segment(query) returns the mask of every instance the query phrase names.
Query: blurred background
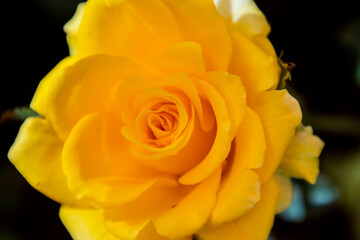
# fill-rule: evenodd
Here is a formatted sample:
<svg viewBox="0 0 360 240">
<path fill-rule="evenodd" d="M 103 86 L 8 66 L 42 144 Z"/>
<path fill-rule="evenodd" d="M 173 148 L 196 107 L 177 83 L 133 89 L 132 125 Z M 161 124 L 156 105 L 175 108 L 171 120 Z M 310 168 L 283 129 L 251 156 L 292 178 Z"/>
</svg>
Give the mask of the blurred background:
<svg viewBox="0 0 360 240">
<path fill-rule="evenodd" d="M 304 125 L 313 125 L 314 133 L 326 141 L 320 164 L 321 172 L 316 185 L 310 185 L 302 181 L 294 181 L 294 200 L 292 206 L 284 213 L 276 217 L 271 239 L 277 240 L 318 239 L 339 239 L 360 240 L 360 13 L 353 0 L 333 1 L 317 0 L 313 1 L 293 0 L 257 0 L 258 7 L 263 10 L 272 28 L 270 38 L 279 54 L 283 52 L 282 60 L 297 64 L 292 73 L 292 81 L 287 83 L 287 88 L 299 101 L 302 107 Z M 17 134 L 21 121 L 11 120 L 12 112 L 6 110 L 28 105 L 40 80 L 63 58 L 68 55 L 68 51 L 62 27 L 72 16 L 79 0 L 19 0 L 2 2 L 1 26 L 2 52 L 0 91 L 0 185 L 0 240 L 12 240 L 43 239 L 62 240 L 71 239 L 58 217 L 59 205 L 32 189 L 7 159 L 7 152 Z"/>
</svg>

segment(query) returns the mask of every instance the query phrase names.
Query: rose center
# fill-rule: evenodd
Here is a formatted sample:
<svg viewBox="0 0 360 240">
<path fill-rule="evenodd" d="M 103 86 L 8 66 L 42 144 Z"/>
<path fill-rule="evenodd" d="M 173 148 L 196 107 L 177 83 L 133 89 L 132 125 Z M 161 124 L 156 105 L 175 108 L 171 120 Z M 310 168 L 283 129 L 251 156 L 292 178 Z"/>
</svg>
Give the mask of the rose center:
<svg viewBox="0 0 360 240">
<path fill-rule="evenodd" d="M 160 112 L 162 113 L 154 114 L 150 114 L 148 118 L 148 125 L 151 130 L 153 134 L 154 139 L 158 139 L 166 136 L 170 134 L 175 128 L 176 130 L 177 121 L 176 117 L 166 112 Z"/>
<path fill-rule="evenodd" d="M 139 127 L 137 132 L 143 142 L 155 147 L 163 147 L 172 143 L 176 137 L 176 135 L 178 128 L 178 121 L 179 115 L 177 107 L 174 103 L 168 102 L 163 103 L 158 103 L 151 107 L 147 110 L 142 112 L 138 117 L 138 124 L 135 124 Z"/>
</svg>

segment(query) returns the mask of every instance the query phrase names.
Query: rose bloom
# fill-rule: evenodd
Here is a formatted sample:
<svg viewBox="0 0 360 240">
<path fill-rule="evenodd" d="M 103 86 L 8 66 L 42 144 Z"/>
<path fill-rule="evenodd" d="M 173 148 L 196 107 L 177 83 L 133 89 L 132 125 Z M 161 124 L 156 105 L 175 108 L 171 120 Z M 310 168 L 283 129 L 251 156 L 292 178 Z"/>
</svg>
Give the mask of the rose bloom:
<svg viewBox="0 0 360 240">
<path fill-rule="evenodd" d="M 291 201 L 291 177 L 302 178 L 314 184 L 318 173 L 318 158 L 324 143 L 312 133 L 312 128 L 301 126 L 301 111 L 298 103 L 285 89 L 279 89 L 282 68 L 273 47 L 267 38 L 270 28 L 263 14 L 251 0 L 230 1 L 192 0 L 91 0 L 80 5 L 74 17 L 65 26 L 71 55 L 62 61 L 41 81 L 30 106 L 42 117 L 30 117 L 23 124 L 9 154 L 9 159 L 34 188 L 61 204 L 60 218 L 75 240 L 156 240 L 173 239 L 190 240 L 194 236 L 203 240 L 267 239 L 272 226 L 275 214 L 287 208 Z"/>
</svg>

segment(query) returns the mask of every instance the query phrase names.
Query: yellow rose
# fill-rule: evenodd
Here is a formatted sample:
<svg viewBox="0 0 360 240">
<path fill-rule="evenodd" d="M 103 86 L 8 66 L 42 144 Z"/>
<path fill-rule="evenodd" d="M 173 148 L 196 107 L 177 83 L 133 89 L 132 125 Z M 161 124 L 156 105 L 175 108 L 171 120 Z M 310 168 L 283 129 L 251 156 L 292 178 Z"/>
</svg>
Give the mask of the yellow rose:
<svg viewBox="0 0 360 240">
<path fill-rule="evenodd" d="M 10 160 L 34 188 L 61 204 L 60 217 L 74 239 L 83 240 L 112 240 L 191 239 L 194 235 L 204 240 L 266 239 L 272 227 L 274 215 L 288 206 L 291 200 L 291 184 L 288 177 L 304 178 L 310 182 L 315 182 L 318 171 L 318 157 L 323 146 L 320 139 L 312 135 L 312 129 L 301 127 L 301 111 L 297 101 L 285 90 L 277 90 L 281 71 L 274 49 L 267 38 L 270 28 L 264 16 L 252 0 L 242 1 L 181 0 L 91 0 L 80 5 L 74 17 L 65 27 L 71 56 L 60 62 L 41 82 L 30 105 L 43 117 L 29 117 L 24 123 L 9 153 Z"/>
</svg>

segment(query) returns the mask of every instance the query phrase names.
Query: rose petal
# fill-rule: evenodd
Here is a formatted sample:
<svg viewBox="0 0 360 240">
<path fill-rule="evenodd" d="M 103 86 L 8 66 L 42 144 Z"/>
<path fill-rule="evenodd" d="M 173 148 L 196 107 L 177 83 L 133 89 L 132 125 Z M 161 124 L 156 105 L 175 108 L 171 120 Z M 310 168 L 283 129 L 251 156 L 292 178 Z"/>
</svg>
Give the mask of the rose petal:
<svg viewBox="0 0 360 240">
<path fill-rule="evenodd" d="M 277 56 L 273 46 L 267 37 L 271 29 L 264 15 L 257 6 L 253 0 L 213 0 L 219 12 L 228 22 L 234 28 L 247 36 L 261 48 L 275 59 L 277 59 Z"/>
<path fill-rule="evenodd" d="M 261 199 L 254 207 L 254 208 L 233 222 L 227 223 L 217 228 L 209 230 L 205 230 L 197 235 L 200 240 L 218 240 L 251 239 L 267 239 L 273 224 L 278 196 L 279 190 L 277 185 L 274 179 L 271 179 L 269 182 L 261 186 Z"/>
<path fill-rule="evenodd" d="M 226 170 L 223 175 L 218 194 L 217 201 L 211 216 L 211 224 L 217 224 L 232 221 L 242 215 L 251 208 L 260 200 L 260 184 L 258 175 L 253 171 L 247 168 L 252 167 L 257 167 L 262 164 L 265 153 L 265 138 L 261 124 L 261 123 L 256 114 L 249 108 L 247 108 L 243 121 L 233 144 L 232 152 L 231 153 L 226 166 Z"/>
<path fill-rule="evenodd" d="M 81 208 L 75 208 L 70 206 L 62 205 L 60 209 L 60 218 L 74 240 L 109 240 L 119 240 L 119 239 L 107 231 L 102 216 L 102 210 Z"/>
<path fill-rule="evenodd" d="M 94 206 L 104 207 L 115 206 L 128 202 L 136 198 L 143 192 L 158 181 L 167 179 L 172 182 L 171 177 L 150 169 L 140 164 L 129 151 L 128 144 L 121 134 L 121 123 L 118 118 L 97 113 L 93 113 L 86 116 L 80 120 L 71 132 L 65 143 L 63 151 L 63 168 L 68 180 L 68 184 L 72 192 L 76 194 L 77 198 L 80 198 Z"/>
<path fill-rule="evenodd" d="M 234 11 L 232 15 L 232 20 L 235 26 L 243 32 L 251 36 L 256 35 L 262 35 L 267 36 L 270 32 L 270 27 L 264 15 L 257 6 L 253 0 L 248 0 L 246 4 L 243 5 Z M 231 2 L 235 2 L 234 0 Z"/>
<path fill-rule="evenodd" d="M 226 104 L 221 95 L 215 90 L 213 86 L 206 82 L 201 80 L 193 79 L 201 93 L 204 94 L 211 105 L 215 115 L 217 124 L 216 136 L 213 142 L 213 146 L 212 147 L 205 158 L 197 165 L 192 169 L 180 177 L 179 182 L 182 184 L 188 185 L 195 184 L 200 182 L 206 178 L 218 168 L 226 158 L 230 151 L 231 145 L 231 140 L 229 134 L 231 126 L 231 122 L 229 114 L 227 108 Z"/>
<path fill-rule="evenodd" d="M 67 35 L 66 36 L 67 41 L 69 48 L 70 56 L 76 56 L 77 54 L 77 38 L 79 26 L 81 22 L 84 12 L 86 3 L 79 3 L 77 7 L 76 11 L 74 15 L 64 26 L 64 30 Z"/>
<path fill-rule="evenodd" d="M 198 91 L 197 87 L 194 82 L 190 79 L 188 75 L 184 73 L 175 73 L 168 77 L 161 85 L 165 88 L 180 90 L 183 94 L 187 96 L 196 111 L 198 117 L 201 124 L 202 130 L 206 132 L 212 130 L 215 124 L 215 118 L 213 112 L 207 107 L 206 102 L 201 99 L 199 89 Z"/>
<path fill-rule="evenodd" d="M 169 0 L 162 0 L 168 7 L 174 16 L 180 29 L 185 41 L 193 41 L 199 43 L 202 47 L 205 66 L 208 71 L 217 70 L 225 70 L 227 69 L 231 52 L 231 44 L 228 29 L 225 22 L 218 13 L 213 3 L 209 0 L 194 1 L 190 0 L 175 1 Z"/>
<path fill-rule="evenodd" d="M 60 138 L 65 140 L 70 131 L 80 118 L 89 113 L 96 111 L 105 111 L 112 110 L 116 113 L 115 94 L 115 89 L 128 75 L 144 76 L 144 71 L 127 59 L 120 57 L 115 57 L 103 55 L 96 55 L 78 61 L 72 66 L 65 69 L 56 75 L 52 81 L 48 92 L 49 96 L 49 102 L 48 106 L 49 112 L 49 118 Z"/>
<path fill-rule="evenodd" d="M 155 62 L 158 67 L 168 73 L 179 72 L 185 72 L 191 76 L 195 76 L 200 77 L 205 73 L 205 67 L 203 61 L 202 50 L 200 45 L 194 42 L 183 42 L 181 43 L 173 44 L 155 58 Z"/>
<path fill-rule="evenodd" d="M 157 85 L 166 90 L 168 93 L 173 92 L 178 99 L 186 103 L 185 106 L 191 103 L 196 111 L 197 115 L 189 111 L 187 106 L 186 111 L 190 118 L 188 121 L 186 129 L 182 133 L 171 145 L 160 148 L 152 148 L 144 146 L 134 146 L 132 151 L 142 163 L 150 167 L 163 171 L 179 175 L 184 173 L 192 168 L 205 158 L 206 154 L 210 151 L 214 138 L 215 131 L 214 124 L 214 114 L 209 103 L 203 97 L 199 96 L 199 91 L 193 81 L 184 73 L 175 73 L 166 78 L 165 81 L 160 83 L 154 82 L 151 84 Z M 125 80 L 123 84 L 119 86 L 117 97 L 117 101 L 122 113 L 122 120 L 130 125 L 136 115 L 133 110 L 145 104 L 149 103 L 148 99 L 143 100 L 141 104 L 137 104 L 133 107 L 135 101 L 129 101 L 140 95 L 148 88 L 154 88 L 148 81 L 138 78 Z M 133 142 L 139 141 L 129 127 L 124 127 L 122 133 Z M 197 143 L 201 141 L 201 146 Z M 158 96 L 155 93 L 154 97 Z"/>
<path fill-rule="evenodd" d="M 186 160 L 181 162 L 170 162 L 163 159 L 173 155 L 176 155 L 187 143 L 192 134 L 194 127 L 194 110 L 186 96 L 179 92 L 171 92 L 167 91 L 163 88 L 157 87 L 151 87 L 145 89 L 136 96 L 128 96 L 128 99 L 134 99 L 131 105 L 126 107 L 124 111 L 127 117 L 123 117 L 129 124 L 121 129 L 125 138 L 132 142 L 132 152 L 142 163 L 158 170 L 174 173 L 178 173 L 183 171 L 182 169 L 188 169 L 188 163 L 192 166 L 195 164 Z M 178 112 L 177 123 L 176 129 L 174 129 L 174 134 L 170 135 L 171 140 L 168 145 L 162 146 L 153 146 L 148 143 L 151 139 L 145 135 L 150 130 L 146 120 L 142 119 L 142 115 L 147 113 L 152 106 L 164 103 L 170 103 L 175 105 Z M 133 83 L 127 83 L 119 87 L 118 95 L 120 103 L 125 94 L 120 94 L 126 91 L 126 89 L 136 89 L 131 86 Z M 138 113 L 138 115 L 135 120 L 131 121 Z M 137 85 L 135 81 L 132 82 Z M 176 88 L 174 91 L 178 91 Z M 140 125 L 146 125 L 145 127 Z"/>
<path fill-rule="evenodd" d="M 260 199 L 260 184 L 258 175 L 254 171 L 247 169 L 239 168 L 241 169 L 234 169 L 227 178 L 222 181 L 221 186 L 219 190 L 217 201 L 211 216 L 211 224 L 218 224 L 235 220 L 237 218 L 253 207 Z"/>
<path fill-rule="evenodd" d="M 279 197 L 276 209 L 276 213 L 278 213 L 282 212 L 288 208 L 291 204 L 292 201 L 293 191 L 291 180 L 289 177 L 284 176 L 280 174 L 275 174 L 275 178 L 277 183 L 279 187 Z"/>
<path fill-rule="evenodd" d="M 85 205 L 85 204 L 78 201 L 69 190 L 67 185 L 66 178 L 61 167 L 61 153 L 63 144 L 54 131 L 49 121 L 39 118 L 28 118 L 21 127 L 18 135 L 8 154 L 9 159 L 32 186 L 36 189 L 50 198 L 62 204 Z"/>
<path fill-rule="evenodd" d="M 134 97 L 132 107 L 133 111 L 139 116 L 142 111 L 147 111 L 155 105 L 159 104 L 170 103 L 174 105 L 178 113 L 177 120 L 178 124 L 176 129 L 177 135 L 176 133 L 177 138 L 184 130 L 190 121 L 192 117 L 192 111 L 191 104 L 187 98 L 176 93 L 169 92 L 162 88 L 158 87 L 146 88 L 140 95 Z M 135 128 L 139 126 L 135 119 Z"/>
<path fill-rule="evenodd" d="M 137 237 L 136 240 L 192 240 L 192 236 L 188 236 L 183 238 L 172 239 L 161 236 L 157 233 L 152 223 L 150 223 L 144 227 Z"/>
<path fill-rule="evenodd" d="M 258 115 L 250 108 L 246 107 L 245 115 L 243 120 L 240 126 L 234 141 L 231 154 L 234 159 L 236 159 L 243 168 L 259 168 L 264 164 L 265 153 L 267 146 L 264 129 L 261 121 Z"/>
<path fill-rule="evenodd" d="M 48 109 L 48 105 L 49 91 L 52 80 L 60 71 L 69 66 L 73 64 L 77 59 L 78 58 L 72 57 L 69 57 L 65 58 L 43 78 L 39 84 L 31 102 L 30 107 L 36 111 L 38 113 L 43 116 L 47 116 Z"/>
<path fill-rule="evenodd" d="M 280 69 L 278 65 L 277 59 L 270 55 L 262 49 L 248 37 L 241 33 L 236 31 L 233 31 L 231 36 L 233 41 L 233 49 L 231 61 L 229 67 L 229 72 L 236 75 L 240 76 L 242 82 L 246 90 L 248 102 L 251 105 L 255 101 L 256 95 L 259 91 L 276 88 L 279 78 Z"/>
<path fill-rule="evenodd" d="M 132 240 L 136 239 L 139 234 L 140 231 L 149 223 L 150 219 L 145 219 L 147 220 L 133 222 L 125 221 L 110 222 L 106 222 L 106 228 L 113 234 L 117 237 L 122 240 Z"/>
<path fill-rule="evenodd" d="M 118 0 L 109 0 L 107 1 L 87 1 L 86 8 L 79 28 L 77 46 L 79 56 L 86 56 L 99 53 L 105 53 L 113 55 L 122 55 L 144 65 L 148 65 L 155 55 L 163 51 L 169 44 L 181 41 L 181 35 L 177 25 L 171 13 L 161 1 L 151 0 L 146 1 L 136 0 L 131 1 L 127 0 L 122 1 Z"/>
<path fill-rule="evenodd" d="M 267 37 L 268 36 L 260 35 L 255 35 L 257 36 L 253 36 L 252 39 L 258 46 L 268 54 L 274 58 L 272 59 L 278 59 L 278 57 L 274 48 L 274 47 L 271 42 Z"/>
<path fill-rule="evenodd" d="M 119 240 L 119 238 L 110 233 L 106 227 L 104 223 L 102 210 L 92 209 L 74 208 L 70 206 L 63 205 L 60 209 L 60 217 L 63 223 L 71 235 L 74 240 L 100 240 Z M 158 235 L 151 222 L 141 229 L 141 230 L 135 240 L 169 240 L 171 239 Z M 190 240 L 193 238 L 190 236 L 181 238 L 171 240 Z"/>
<path fill-rule="evenodd" d="M 236 28 L 245 33 L 251 36 L 260 34 L 264 35 L 268 35 L 270 31 L 270 27 L 264 15 L 257 6 L 253 0 L 216 0 L 214 1 L 219 12 L 224 18 L 230 21 L 230 23 L 234 24 Z"/>
<path fill-rule="evenodd" d="M 155 185 L 143 193 L 140 197 L 129 203 L 115 208 L 109 209 L 104 211 L 104 218 L 106 222 L 106 225 L 110 232 L 122 239 L 135 239 L 145 225 L 154 217 L 158 216 L 166 211 L 170 210 L 174 206 L 194 188 L 194 187 L 177 185 L 169 186 L 165 186 L 162 184 L 155 184 Z"/>
<path fill-rule="evenodd" d="M 144 148 L 144 145 L 140 143 L 127 127 L 122 128 L 122 133 L 125 138 L 135 143 L 130 146 L 131 153 L 136 157 L 138 161 L 147 166 L 154 169 L 168 173 L 173 174 L 179 174 L 185 171 L 190 168 L 195 164 L 193 160 L 198 160 L 193 158 L 184 160 L 182 163 L 181 159 L 179 162 L 179 157 L 173 158 L 173 156 L 179 156 L 184 157 L 178 152 L 188 145 L 189 140 L 193 134 L 194 126 L 193 118 L 191 120 L 182 135 L 169 145 L 161 148 L 147 147 Z"/>
<path fill-rule="evenodd" d="M 296 132 L 288 147 L 287 148 L 282 161 L 280 165 L 280 171 L 287 176 L 298 178 L 302 178 L 306 180 L 310 183 L 315 184 L 319 170 L 319 160 L 318 158 L 324 146 L 324 142 L 319 138 L 313 134 L 312 128 L 309 126 L 307 127 L 299 127 Z"/>
<path fill-rule="evenodd" d="M 285 151 L 290 141 L 294 135 L 296 127 L 301 123 L 301 110 L 297 101 L 285 90 L 275 90 L 262 92 L 258 96 L 257 102 L 254 108 L 254 110 L 260 118 L 263 124 L 265 132 L 267 147 L 264 164 L 262 167 L 256 170 L 260 177 L 262 183 L 266 182 L 272 176 L 279 165 Z"/>
<path fill-rule="evenodd" d="M 160 235 L 172 238 L 179 238 L 188 236 L 192 234 L 203 226 L 209 218 L 212 209 L 216 201 L 216 193 L 219 187 L 221 172 L 221 168 L 218 168 L 214 173 L 205 180 L 197 185 L 194 190 L 178 203 L 175 207 L 156 218 L 153 221 L 156 230 Z"/>
<path fill-rule="evenodd" d="M 127 124 L 132 124 L 135 118 L 137 113 L 133 108 L 133 104 L 134 98 L 140 94 L 145 90 L 149 88 L 157 87 L 158 81 L 150 81 L 144 78 L 138 77 L 128 77 L 120 84 L 116 90 L 116 103 L 120 112 L 122 121 Z"/>
<path fill-rule="evenodd" d="M 222 96 L 227 106 L 231 121 L 230 139 L 232 140 L 234 138 L 245 113 L 246 99 L 246 93 L 241 81 L 238 76 L 232 75 L 226 72 L 222 72 L 218 71 L 219 72 L 208 72 L 206 75 L 206 79 Z"/>
<path fill-rule="evenodd" d="M 215 136 L 215 131 L 206 132 L 202 131 L 200 123 L 196 120 L 195 120 L 193 129 L 191 129 L 191 133 L 183 133 L 188 135 L 191 137 L 187 140 L 184 140 L 184 145 L 182 143 L 177 146 L 178 149 L 169 150 L 167 154 L 160 158 L 152 158 L 151 155 L 143 155 L 147 153 L 142 153 L 142 155 L 139 155 L 139 149 L 134 149 L 132 152 L 137 156 L 142 157 L 139 161 L 146 165 L 155 169 L 161 170 L 165 172 L 170 173 L 177 175 L 183 174 L 191 169 L 195 166 L 202 160 L 206 157 L 212 146 Z M 171 154 L 169 153 L 176 151 L 176 154 Z M 199 145 L 199 141 L 201 144 Z"/>
</svg>

